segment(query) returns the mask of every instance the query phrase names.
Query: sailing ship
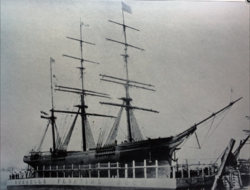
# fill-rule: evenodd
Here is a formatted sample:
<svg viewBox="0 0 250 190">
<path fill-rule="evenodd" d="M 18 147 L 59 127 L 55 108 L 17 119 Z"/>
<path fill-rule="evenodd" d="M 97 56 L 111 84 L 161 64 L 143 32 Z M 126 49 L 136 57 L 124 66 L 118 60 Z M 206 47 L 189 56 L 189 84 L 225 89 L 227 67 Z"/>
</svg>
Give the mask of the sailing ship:
<svg viewBox="0 0 250 190">
<path fill-rule="evenodd" d="M 197 126 L 205 122 L 231 107 L 235 103 L 241 99 L 241 98 L 231 102 L 223 108 L 197 123 L 175 136 L 160 138 L 150 138 L 144 139 L 140 129 L 138 125 L 133 111 L 138 110 L 158 113 L 160 112 L 150 109 L 133 106 L 131 97 L 129 91 L 131 87 L 154 91 L 153 85 L 135 81 L 129 79 L 128 64 L 128 48 L 144 51 L 143 49 L 127 43 L 126 29 L 130 29 L 135 31 L 139 30 L 125 24 L 124 12 L 131 13 L 131 8 L 125 4 L 121 4 L 123 5 L 122 11 L 123 23 L 119 23 L 114 21 L 108 20 L 112 23 L 122 27 L 124 34 L 124 42 L 119 41 L 107 38 L 107 41 L 113 42 L 124 46 L 124 54 L 121 54 L 125 63 L 126 71 L 126 79 L 102 74 L 101 73 L 102 81 L 114 83 L 125 87 L 125 97 L 120 98 L 121 104 L 106 102 L 100 102 L 101 104 L 106 105 L 120 107 L 117 117 L 87 112 L 88 105 L 86 103 L 85 96 L 94 96 L 102 98 L 111 98 L 108 94 L 85 89 L 83 76 L 84 62 L 97 63 L 83 58 L 83 43 L 91 45 L 96 45 L 82 40 L 82 24 L 80 24 L 80 39 L 69 37 L 66 38 L 80 42 L 80 58 L 67 55 L 62 55 L 66 57 L 79 60 L 81 64 L 78 68 L 81 73 L 81 88 L 61 86 L 56 86 L 55 90 L 78 94 L 80 95 L 80 104 L 75 106 L 79 111 L 69 111 L 55 110 L 53 102 L 52 69 L 51 69 L 51 85 L 52 103 L 51 116 L 40 116 L 50 122 L 47 128 L 51 125 L 52 131 L 53 148 L 48 152 L 40 152 L 44 139 L 44 135 L 40 144 L 37 149 L 24 156 L 23 161 L 33 168 L 37 169 L 50 166 L 69 167 L 72 165 L 85 165 L 101 163 L 121 163 L 142 162 L 147 159 L 149 163 L 155 160 L 171 166 L 172 161 L 176 161 L 173 157 L 174 153 L 178 150 L 180 145 L 197 130 Z M 116 118 L 105 143 L 104 141 L 105 131 L 101 131 L 97 142 L 95 145 L 93 136 L 87 116 L 95 116 Z M 58 134 L 55 118 L 55 113 L 59 113 L 74 114 L 75 116 L 73 123 L 64 138 Z M 69 151 L 67 150 L 78 116 L 81 116 L 82 140 L 82 151 Z M 127 139 L 122 143 L 117 143 L 117 135 L 122 113 L 125 108 L 127 123 Z M 54 61 L 51 57 L 50 62 L 50 66 Z"/>
</svg>

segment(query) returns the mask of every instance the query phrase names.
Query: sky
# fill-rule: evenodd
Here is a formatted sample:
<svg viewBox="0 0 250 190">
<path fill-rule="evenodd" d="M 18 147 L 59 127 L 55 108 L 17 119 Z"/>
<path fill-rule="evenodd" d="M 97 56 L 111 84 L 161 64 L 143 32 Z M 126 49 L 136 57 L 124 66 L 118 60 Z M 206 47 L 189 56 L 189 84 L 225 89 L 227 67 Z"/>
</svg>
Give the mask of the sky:
<svg viewBox="0 0 250 190">
<path fill-rule="evenodd" d="M 187 159 L 213 159 L 219 157 L 228 144 L 232 137 L 236 140 L 235 148 L 246 135 L 242 130 L 249 129 L 249 98 L 249 5 L 243 1 L 239 2 L 151 1 L 125 1 L 132 9 L 132 14 L 124 13 L 126 24 L 141 31 L 127 30 L 127 38 L 129 44 L 145 49 L 144 51 L 128 48 L 129 60 L 128 65 L 129 79 L 154 85 L 155 92 L 140 89 L 130 88 L 130 94 L 134 106 L 157 110 L 158 114 L 141 111 L 135 111 L 136 118 L 145 139 L 149 137 L 153 138 L 173 136 L 185 130 L 229 104 L 230 101 L 244 97 L 226 113 L 221 114 L 212 121 L 198 127 L 197 134 L 201 146 L 199 150 L 197 140 L 193 134 L 177 153 L 180 160 Z M 61 56 L 65 54 L 80 57 L 79 43 L 65 37 L 79 38 L 79 28 L 80 20 L 84 23 L 83 32 L 83 40 L 97 44 L 95 46 L 84 44 L 83 49 L 83 58 L 97 62 L 101 64 L 84 63 L 84 85 L 86 89 L 106 93 L 111 96 L 112 100 L 93 97 L 87 97 L 88 112 L 117 116 L 119 108 L 110 106 L 100 105 L 99 101 L 122 103 L 116 98 L 125 97 L 124 87 L 114 84 L 101 81 L 100 73 L 121 78 L 126 78 L 123 58 L 119 55 L 124 53 L 124 46 L 115 43 L 107 42 L 106 37 L 123 42 L 124 38 L 121 27 L 107 21 L 122 22 L 121 1 L 86 1 L 70 0 L 64 1 L 52 0 L 38 1 L 18 0 L 12 1 L 2 0 L 1 5 L 1 167 L 16 166 L 25 166 L 22 162 L 22 157 L 38 144 L 43 134 L 47 124 L 46 120 L 40 118 L 40 110 L 48 113 L 51 108 L 50 69 L 50 56 L 56 61 L 52 66 L 54 78 L 53 84 L 80 88 L 79 61 Z M 79 104 L 79 97 L 74 94 L 55 91 L 54 96 L 55 109 L 64 110 L 72 110 L 74 105 Z M 111 127 L 114 120 L 108 118 L 88 117 L 96 142 L 101 128 Z M 69 146 L 69 150 L 81 150 L 80 120 L 78 121 Z M 62 131 L 72 124 L 73 117 L 65 114 L 56 114 L 58 128 Z M 126 139 L 126 117 L 121 119 L 121 129 L 118 134 L 118 143 Z M 48 151 L 51 146 L 51 129 L 49 128 L 42 151 Z M 249 158 L 249 144 L 242 149 L 241 157 Z"/>
</svg>

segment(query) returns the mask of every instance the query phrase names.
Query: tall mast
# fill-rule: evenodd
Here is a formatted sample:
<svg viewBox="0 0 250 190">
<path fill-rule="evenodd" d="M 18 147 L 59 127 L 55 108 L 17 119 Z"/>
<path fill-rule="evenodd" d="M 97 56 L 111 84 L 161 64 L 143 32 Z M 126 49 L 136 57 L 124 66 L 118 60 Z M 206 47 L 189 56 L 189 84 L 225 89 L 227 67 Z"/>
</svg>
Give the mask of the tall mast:
<svg viewBox="0 0 250 190">
<path fill-rule="evenodd" d="M 83 70 L 85 69 L 83 66 L 83 62 L 87 62 L 92 63 L 99 64 L 99 63 L 84 59 L 83 56 L 83 47 L 82 49 L 83 43 L 94 45 L 96 44 L 88 42 L 82 40 L 82 28 L 83 24 L 80 19 L 80 39 L 73 38 L 71 37 L 67 37 L 67 38 L 72 40 L 79 41 L 80 43 L 80 50 L 81 56 L 80 58 L 63 54 L 63 56 L 74 59 L 80 60 L 81 66 L 76 68 L 80 69 L 81 76 L 81 89 L 71 87 L 59 86 L 55 86 L 59 89 L 56 89 L 56 90 L 73 93 L 80 94 L 81 98 L 81 102 L 80 105 L 76 105 L 75 107 L 79 107 L 81 110 L 80 114 L 82 119 L 81 123 L 82 125 L 82 141 L 83 145 L 82 147 L 83 151 L 87 151 L 87 140 L 86 136 L 87 120 L 86 116 L 93 116 L 108 117 L 115 118 L 112 116 L 104 115 L 92 113 L 86 113 L 86 110 L 87 106 L 85 103 L 85 95 L 92 96 L 96 96 L 104 98 L 110 98 L 108 94 L 101 93 L 84 89 L 84 81 Z M 78 114 L 78 112 L 73 112 L 57 110 L 54 110 L 54 112 L 64 113 L 73 114 Z"/>
<path fill-rule="evenodd" d="M 125 87 L 126 93 L 126 97 L 125 102 L 126 100 L 126 107 L 127 105 L 126 110 L 127 119 L 128 129 L 128 138 L 129 142 L 132 142 L 131 125 L 129 110 L 130 101 L 132 101 L 132 99 L 130 99 L 129 92 L 129 88 L 128 83 L 129 85 L 128 67 L 128 62 L 127 58 L 128 58 L 127 50 L 127 46 L 125 45 L 124 52 L 124 58 L 126 70 L 126 75 L 127 83 L 126 81 L 127 85 Z M 126 44 L 127 44 L 126 31 L 124 16 L 124 13 L 122 8 L 123 24 L 124 40 L 125 44 Z"/>
<path fill-rule="evenodd" d="M 56 148 L 55 143 L 55 123 L 54 110 L 53 95 L 53 91 L 52 76 L 52 63 L 55 62 L 53 58 L 50 58 L 50 71 L 51 87 L 51 93 L 52 107 L 51 112 L 51 116 L 50 120 L 51 118 L 52 133 L 53 148 L 53 152 L 55 152 Z"/>
<path fill-rule="evenodd" d="M 84 94 L 81 94 L 81 110 L 82 126 L 82 139 L 83 147 L 83 151 L 86 151 L 86 129 L 85 122 L 86 118 L 85 111 L 85 107 Z M 84 86 L 83 71 L 84 70 L 83 65 L 83 57 L 82 42 L 83 44 L 82 37 L 82 24 L 80 19 L 80 42 L 81 58 L 81 66 L 80 70 L 81 74 L 82 87 L 82 91 L 84 90 Z"/>
<path fill-rule="evenodd" d="M 124 85 L 126 94 L 125 93 L 125 97 L 119 99 L 121 99 L 126 104 L 117 104 L 101 102 L 99 103 L 103 104 L 115 106 L 125 107 L 126 111 L 127 120 L 128 134 L 128 141 L 131 142 L 133 141 L 131 126 L 130 110 L 133 109 L 139 109 L 145 111 L 149 111 L 159 113 L 156 111 L 142 108 L 136 107 L 131 106 L 131 102 L 132 100 L 129 95 L 129 89 L 130 87 L 134 87 L 153 91 L 155 90 L 147 88 L 140 86 L 131 84 L 131 83 L 135 83 L 140 85 L 144 85 L 152 87 L 154 86 L 152 85 L 138 82 L 129 80 L 128 69 L 128 59 L 129 55 L 127 53 L 127 48 L 130 47 L 144 51 L 145 50 L 134 46 L 127 43 L 126 28 L 128 28 L 133 30 L 140 31 L 139 30 L 129 26 L 125 25 L 124 12 L 132 13 L 131 7 L 122 2 L 122 12 L 123 22 L 122 24 L 120 23 L 109 20 L 109 22 L 111 22 L 115 24 L 117 24 L 123 27 L 124 37 L 124 42 L 122 42 L 114 40 L 107 38 L 107 40 L 121 44 L 125 46 L 124 50 L 124 54 L 121 55 L 124 59 L 126 71 L 126 79 L 123 79 L 115 77 L 104 75 L 99 75 L 105 78 L 109 78 L 113 79 L 113 82 L 112 80 L 102 79 L 101 80 L 108 82 L 112 82 L 118 84 Z M 121 80 L 119 81 L 114 81 L 114 80 Z M 121 81 L 125 82 L 124 83 L 120 82 Z"/>
</svg>

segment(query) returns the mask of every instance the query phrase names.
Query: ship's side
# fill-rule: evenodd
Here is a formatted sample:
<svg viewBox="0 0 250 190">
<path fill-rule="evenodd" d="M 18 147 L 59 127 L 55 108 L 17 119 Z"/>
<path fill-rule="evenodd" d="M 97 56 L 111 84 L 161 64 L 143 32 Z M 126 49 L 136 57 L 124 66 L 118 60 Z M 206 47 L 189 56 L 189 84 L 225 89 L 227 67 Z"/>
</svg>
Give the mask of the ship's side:
<svg viewBox="0 0 250 190">
<path fill-rule="evenodd" d="M 46 155 L 34 153 L 34 155 L 24 156 L 23 161 L 28 164 L 34 168 L 45 166 L 60 166 L 64 165 L 81 164 L 91 164 L 113 162 L 118 162 L 123 163 L 135 161 L 138 162 L 143 162 L 144 159 L 151 160 L 166 161 L 167 164 L 170 164 L 171 162 L 173 152 L 180 143 L 180 139 L 173 139 L 173 137 L 168 137 L 166 138 L 150 139 L 142 141 L 132 142 L 125 142 L 121 144 L 117 145 L 110 145 L 109 147 L 97 148 L 83 152 L 82 151 L 72 152 L 74 151 L 62 152 L 58 152 L 55 154 L 50 153 Z"/>
</svg>

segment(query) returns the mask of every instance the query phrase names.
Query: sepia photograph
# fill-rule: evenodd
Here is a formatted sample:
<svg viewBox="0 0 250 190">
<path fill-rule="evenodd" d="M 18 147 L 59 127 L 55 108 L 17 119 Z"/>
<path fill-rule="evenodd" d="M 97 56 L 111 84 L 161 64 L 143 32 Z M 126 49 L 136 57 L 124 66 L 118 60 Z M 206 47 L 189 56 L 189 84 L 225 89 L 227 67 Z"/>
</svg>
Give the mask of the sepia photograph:
<svg viewBox="0 0 250 190">
<path fill-rule="evenodd" d="M 1 190 L 81 190 L 178 190 L 201 190 L 248 189 L 250 185 L 250 93 L 250 70 L 249 3 L 243 0 L 235 1 L 137 1 L 97 0 L 93 1 L 67 0 L 33 0 L 1 0 L 1 91 L 0 166 Z"/>
</svg>

